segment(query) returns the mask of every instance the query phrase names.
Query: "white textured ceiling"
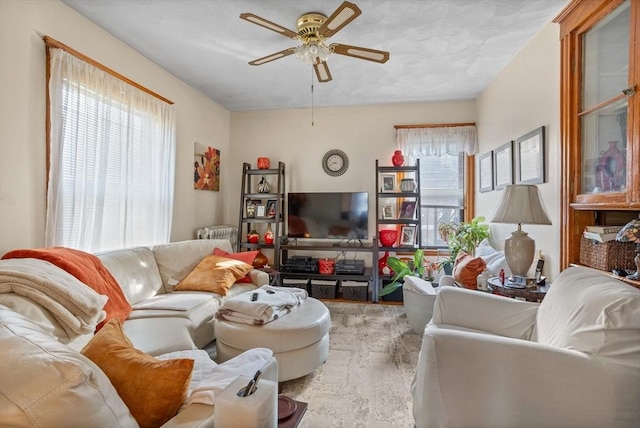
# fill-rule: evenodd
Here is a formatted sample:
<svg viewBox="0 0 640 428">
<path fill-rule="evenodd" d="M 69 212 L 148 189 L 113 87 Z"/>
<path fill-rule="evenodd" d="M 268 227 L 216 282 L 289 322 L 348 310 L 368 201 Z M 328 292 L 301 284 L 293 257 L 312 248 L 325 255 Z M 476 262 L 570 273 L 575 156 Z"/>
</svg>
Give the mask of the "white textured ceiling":
<svg viewBox="0 0 640 428">
<path fill-rule="evenodd" d="M 337 0 L 61 0 L 66 4 L 230 111 L 295 108 L 311 107 L 311 79 L 314 79 L 314 103 L 315 107 L 420 102 L 471 99 L 479 95 L 523 46 L 567 4 L 567 0 L 353 0 L 363 13 L 328 41 L 390 51 L 390 59 L 385 65 L 333 54 L 328 61 L 333 80 L 327 83 L 316 83 L 311 66 L 305 65 L 293 55 L 259 66 L 248 66 L 249 61 L 296 45 L 295 41 L 240 19 L 240 13 L 251 12 L 296 32 L 296 19 L 304 13 L 319 12 L 329 16 L 343 1 Z"/>
</svg>

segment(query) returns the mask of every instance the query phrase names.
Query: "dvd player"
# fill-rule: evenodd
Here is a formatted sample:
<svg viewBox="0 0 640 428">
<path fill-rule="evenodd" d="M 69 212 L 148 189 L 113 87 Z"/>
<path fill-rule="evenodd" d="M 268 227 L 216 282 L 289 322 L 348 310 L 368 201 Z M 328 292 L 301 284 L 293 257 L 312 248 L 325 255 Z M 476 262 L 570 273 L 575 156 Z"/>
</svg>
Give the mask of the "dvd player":
<svg viewBox="0 0 640 428">
<path fill-rule="evenodd" d="M 348 260 L 344 259 L 340 260 L 336 263 L 335 270 L 336 274 L 364 274 L 364 260 Z"/>
</svg>

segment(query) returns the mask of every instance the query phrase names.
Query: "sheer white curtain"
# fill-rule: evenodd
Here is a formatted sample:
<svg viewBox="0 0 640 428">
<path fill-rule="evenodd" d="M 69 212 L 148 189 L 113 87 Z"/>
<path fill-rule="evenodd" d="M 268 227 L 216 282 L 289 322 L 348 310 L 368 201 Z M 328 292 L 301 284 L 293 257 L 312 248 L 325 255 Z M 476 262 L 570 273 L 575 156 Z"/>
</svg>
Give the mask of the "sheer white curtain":
<svg viewBox="0 0 640 428">
<path fill-rule="evenodd" d="M 139 89 L 60 49 L 50 47 L 50 79 L 49 84 L 51 125 L 46 223 L 46 246 L 65 246 L 92 252 L 141 245 L 150 245 L 169 241 L 171 228 L 174 192 L 175 156 L 175 115 L 173 106 Z"/>
<path fill-rule="evenodd" d="M 413 158 L 420 156 L 439 156 L 446 154 L 453 156 L 458 156 L 462 151 L 470 155 L 478 152 L 478 146 L 476 130 L 475 126 L 471 125 L 469 126 L 452 126 L 416 128 L 398 128 L 396 134 L 398 148 L 402 151 L 405 156 L 409 156 Z"/>
</svg>

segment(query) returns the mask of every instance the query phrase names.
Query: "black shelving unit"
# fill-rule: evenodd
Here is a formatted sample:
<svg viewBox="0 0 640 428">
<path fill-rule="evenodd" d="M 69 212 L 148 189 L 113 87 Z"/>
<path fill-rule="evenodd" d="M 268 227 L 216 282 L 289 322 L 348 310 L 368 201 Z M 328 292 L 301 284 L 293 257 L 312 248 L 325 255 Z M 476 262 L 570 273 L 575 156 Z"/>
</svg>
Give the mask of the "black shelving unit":
<svg viewBox="0 0 640 428">
<path fill-rule="evenodd" d="M 243 163 L 241 192 L 239 216 L 239 228 L 238 251 L 247 251 L 259 249 L 273 249 L 273 260 L 272 267 L 276 269 L 280 266 L 280 244 L 284 229 L 285 193 L 285 166 L 284 162 L 278 162 L 277 168 L 263 169 L 253 169 L 249 163 Z M 269 224 L 271 226 L 274 237 L 273 244 L 265 244 L 263 236 Z M 247 234 L 254 229 L 261 235 L 258 243 L 247 243 Z M 272 188 L 269 192 L 258 192 L 258 186 L 263 176 Z M 273 217 L 267 216 L 267 208 L 269 201 L 275 201 L 274 207 L 275 211 Z M 256 210 L 251 217 L 247 210 L 248 201 L 254 201 Z M 258 206 L 264 207 L 264 212 L 258 212 Z"/>
<path fill-rule="evenodd" d="M 377 270 L 377 262 L 385 252 L 412 252 L 420 248 L 422 230 L 420 185 L 420 162 L 417 158 L 414 166 L 381 166 L 378 159 L 375 163 L 376 169 L 376 229 L 379 245 L 374 247 L 374 266 Z M 398 239 L 395 246 L 387 247 L 380 242 L 379 232 L 383 226 L 394 226 L 398 231 Z M 402 226 L 415 226 L 413 245 L 399 245 L 402 240 L 401 232 Z M 403 202 L 415 202 L 415 208 L 412 218 L 400 218 L 400 211 Z M 402 192 L 400 186 L 402 178 L 414 179 L 415 183 L 415 191 Z M 395 187 L 392 191 L 384 191 L 383 187 L 385 175 L 394 177 Z M 389 276 L 379 274 L 376 294 L 382 287 L 384 282 L 390 280 Z M 394 206 L 392 218 L 383 215 L 383 206 Z"/>
</svg>

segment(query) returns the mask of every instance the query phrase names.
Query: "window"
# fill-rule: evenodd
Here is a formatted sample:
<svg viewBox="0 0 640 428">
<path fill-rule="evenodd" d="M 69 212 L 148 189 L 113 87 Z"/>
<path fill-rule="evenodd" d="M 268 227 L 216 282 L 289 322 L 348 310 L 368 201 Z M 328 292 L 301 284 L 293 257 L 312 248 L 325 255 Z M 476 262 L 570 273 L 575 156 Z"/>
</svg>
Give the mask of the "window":
<svg viewBox="0 0 640 428">
<path fill-rule="evenodd" d="M 397 126 L 397 138 L 398 146 L 411 160 L 420 159 L 421 207 L 422 241 L 419 245 L 424 248 L 447 248 L 447 244 L 438 235 L 438 223 L 459 222 L 465 219 L 466 201 L 473 189 L 466 189 L 464 184 L 470 182 L 466 178 L 467 155 L 477 152 L 477 143 L 475 126 L 442 126 L 402 128 Z"/>
<path fill-rule="evenodd" d="M 59 48 L 48 47 L 50 74 L 49 84 L 50 110 L 49 158 L 50 164 L 47 201 L 46 244 L 70 247 L 92 252 L 142 245 L 151 245 L 169 241 L 172 217 L 175 152 L 175 123 L 173 106 L 151 95 Z"/>
</svg>

